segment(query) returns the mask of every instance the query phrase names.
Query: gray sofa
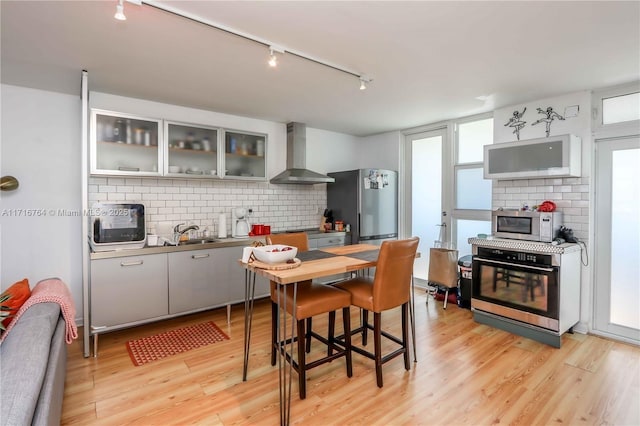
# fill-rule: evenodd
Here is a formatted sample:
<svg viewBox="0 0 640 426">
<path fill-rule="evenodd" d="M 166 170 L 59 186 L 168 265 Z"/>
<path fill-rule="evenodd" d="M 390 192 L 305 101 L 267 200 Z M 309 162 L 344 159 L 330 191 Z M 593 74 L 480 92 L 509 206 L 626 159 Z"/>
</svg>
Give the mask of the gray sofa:
<svg viewBox="0 0 640 426">
<path fill-rule="evenodd" d="M 2 426 L 25 425 L 60 425 L 66 370 L 67 346 L 65 340 L 65 323 L 61 314 L 60 305 L 56 303 L 37 303 L 28 308 L 19 319 L 0 346 L 0 421 Z"/>
</svg>

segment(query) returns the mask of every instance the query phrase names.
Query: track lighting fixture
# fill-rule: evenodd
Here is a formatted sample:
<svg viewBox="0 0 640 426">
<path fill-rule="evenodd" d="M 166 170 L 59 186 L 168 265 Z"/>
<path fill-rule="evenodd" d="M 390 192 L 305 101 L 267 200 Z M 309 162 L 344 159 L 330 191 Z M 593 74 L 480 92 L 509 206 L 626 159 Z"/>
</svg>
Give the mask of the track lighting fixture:
<svg viewBox="0 0 640 426">
<path fill-rule="evenodd" d="M 114 16 L 114 18 L 121 21 L 125 21 L 127 19 L 124 13 L 124 9 L 123 0 L 119 0 L 117 5 L 116 8 L 116 12 Z"/>
<path fill-rule="evenodd" d="M 269 48 L 270 54 L 270 58 L 268 62 L 269 66 L 273 67 L 277 67 L 278 63 L 277 61 L 276 52 L 279 53 L 284 54 L 285 52 L 284 48 L 278 47 L 279 46 L 270 45 Z"/>
<path fill-rule="evenodd" d="M 367 84 L 371 82 L 373 80 L 363 75 L 360 76 L 359 77 L 360 84 L 359 89 L 362 90 L 366 90 L 367 88 Z"/>
<path fill-rule="evenodd" d="M 277 65 L 277 59 L 274 53 L 273 49 L 270 49 L 270 58 L 268 62 L 268 64 L 272 67 L 276 67 Z"/>
<path fill-rule="evenodd" d="M 268 62 L 269 66 L 274 68 L 278 66 L 278 59 L 276 53 L 284 54 L 285 52 L 289 55 L 293 56 L 357 77 L 360 82 L 359 90 L 365 90 L 369 82 L 374 81 L 364 74 L 310 55 L 303 52 L 271 44 L 268 40 L 240 31 L 224 25 L 207 20 L 192 14 L 185 13 L 174 7 L 162 4 L 154 0 L 145 0 L 145 6 L 152 7 L 172 14 L 207 26 L 242 38 L 260 44 L 269 48 L 269 57 Z M 123 21 L 127 19 L 124 13 L 124 0 L 118 0 L 114 17 L 119 20 Z M 143 0 L 126 0 L 127 2 L 142 6 Z"/>
<path fill-rule="evenodd" d="M 124 13 L 124 0 L 118 0 L 118 4 L 116 6 L 116 12 L 114 16 L 114 18 L 121 21 L 125 21 L 127 19 Z M 126 0 L 127 2 L 135 4 L 139 6 L 142 5 L 142 0 Z"/>
</svg>

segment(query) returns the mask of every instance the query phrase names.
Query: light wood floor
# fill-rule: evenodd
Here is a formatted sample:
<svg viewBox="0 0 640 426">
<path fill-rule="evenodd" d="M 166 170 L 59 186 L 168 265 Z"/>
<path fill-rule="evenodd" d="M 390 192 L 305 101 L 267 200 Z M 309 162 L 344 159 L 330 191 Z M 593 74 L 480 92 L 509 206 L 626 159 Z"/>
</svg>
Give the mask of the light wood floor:
<svg viewBox="0 0 640 426">
<path fill-rule="evenodd" d="M 385 386 L 377 389 L 372 361 L 354 353 L 354 376 L 347 379 L 342 358 L 308 372 L 307 400 L 298 400 L 295 376 L 292 414 L 292 423 L 313 425 L 348 424 L 362 425 L 543 424 L 601 424 L 640 425 L 640 348 L 591 336 L 565 334 L 560 350 L 474 322 L 469 311 L 452 305 L 445 311 L 431 299 L 426 307 L 424 293 L 418 290 L 416 304 L 418 362 L 405 372 L 401 356 L 383 367 Z M 62 424 L 217 425 L 259 424 L 274 425 L 279 423 L 277 368 L 269 364 L 270 308 L 267 300 L 256 304 L 248 381 L 242 383 L 243 325 L 242 306 L 234 306 L 231 326 L 226 325 L 226 312 L 221 309 L 100 336 L 99 358 L 83 358 L 80 339 L 70 346 L 62 420 Z M 125 341 L 212 319 L 229 335 L 231 339 L 138 367 L 132 364 L 125 347 Z M 399 309 L 383 314 L 383 328 L 395 333 L 399 331 Z M 326 330 L 326 318 L 314 320 L 314 330 Z M 314 341 L 313 353 L 320 350 L 319 342 Z M 354 325 L 357 320 L 357 311 L 352 309 Z"/>
</svg>

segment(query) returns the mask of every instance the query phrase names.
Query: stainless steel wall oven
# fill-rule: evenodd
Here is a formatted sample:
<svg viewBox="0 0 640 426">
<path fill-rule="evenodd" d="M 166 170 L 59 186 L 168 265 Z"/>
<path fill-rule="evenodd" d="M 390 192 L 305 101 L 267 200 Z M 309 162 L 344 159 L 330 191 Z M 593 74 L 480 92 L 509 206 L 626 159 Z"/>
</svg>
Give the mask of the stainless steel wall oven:
<svg viewBox="0 0 640 426">
<path fill-rule="evenodd" d="M 559 331 L 559 255 L 521 252 L 494 248 L 479 247 L 473 261 L 473 291 L 472 306 L 491 313 L 555 331 Z"/>
<path fill-rule="evenodd" d="M 508 331 L 559 348 L 562 341 L 562 335 L 578 323 L 580 316 L 580 248 L 578 244 L 567 244 L 555 245 L 539 242 L 531 242 L 509 239 L 491 238 L 487 239 L 469 238 L 473 250 L 472 273 L 472 293 L 471 308 L 475 321 Z"/>
</svg>

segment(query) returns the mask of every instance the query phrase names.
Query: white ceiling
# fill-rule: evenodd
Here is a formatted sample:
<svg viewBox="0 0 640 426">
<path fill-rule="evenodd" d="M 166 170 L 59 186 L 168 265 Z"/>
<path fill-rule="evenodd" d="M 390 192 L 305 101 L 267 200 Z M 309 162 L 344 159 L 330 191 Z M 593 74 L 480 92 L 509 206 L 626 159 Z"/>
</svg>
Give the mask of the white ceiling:
<svg viewBox="0 0 640 426">
<path fill-rule="evenodd" d="M 267 67 L 268 47 L 144 4 L 140 6 L 125 2 L 126 23 L 114 20 L 116 1 L 1 1 L 1 77 L 3 83 L 79 94 L 81 69 L 87 69 L 92 90 L 280 122 L 299 121 L 310 126 L 359 136 L 407 128 L 561 94 L 624 83 L 640 79 L 640 2 L 592 1 L 457 2 L 343 1 L 158 1 L 149 3 L 172 7 L 278 45 L 372 77 L 368 90 L 359 91 L 357 77 L 290 55 L 281 55 L 278 69 Z"/>
</svg>

